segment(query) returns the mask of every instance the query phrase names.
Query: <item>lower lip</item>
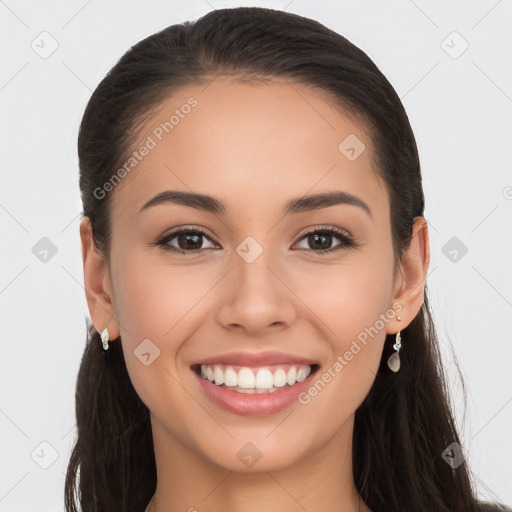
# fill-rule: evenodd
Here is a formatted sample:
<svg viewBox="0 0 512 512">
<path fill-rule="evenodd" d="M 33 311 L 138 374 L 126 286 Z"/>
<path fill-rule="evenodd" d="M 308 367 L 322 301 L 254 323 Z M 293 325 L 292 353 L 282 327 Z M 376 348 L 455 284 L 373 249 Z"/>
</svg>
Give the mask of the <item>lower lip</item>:
<svg viewBox="0 0 512 512">
<path fill-rule="evenodd" d="M 273 414 L 282 411 L 294 403 L 300 394 L 306 390 L 311 384 L 313 376 L 318 372 L 311 372 L 309 376 L 301 382 L 272 393 L 253 394 L 239 393 L 214 384 L 208 380 L 202 378 L 199 374 L 192 370 L 198 379 L 202 388 L 208 397 L 221 408 L 229 412 L 240 415 L 260 416 Z"/>
</svg>

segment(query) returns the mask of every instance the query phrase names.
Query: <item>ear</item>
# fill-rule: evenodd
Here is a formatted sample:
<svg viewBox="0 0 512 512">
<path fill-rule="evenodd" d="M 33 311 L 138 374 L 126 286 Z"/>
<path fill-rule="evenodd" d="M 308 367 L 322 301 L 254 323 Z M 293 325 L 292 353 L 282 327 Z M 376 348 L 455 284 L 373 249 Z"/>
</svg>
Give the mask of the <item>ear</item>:
<svg viewBox="0 0 512 512">
<path fill-rule="evenodd" d="M 402 307 L 398 315 L 402 319 L 399 323 L 395 317 L 394 321 L 388 323 L 387 334 L 393 334 L 403 329 L 415 318 L 423 303 L 426 276 L 430 262 L 430 249 L 428 229 L 428 224 L 424 217 L 420 216 L 414 218 L 412 230 L 412 238 L 409 247 L 403 254 L 395 280 L 394 297 L 392 303 L 399 303 Z"/>
<path fill-rule="evenodd" d="M 113 295 L 107 263 L 105 258 L 97 249 L 93 239 L 91 223 L 89 217 L 83 217 L 80 223 L 80 234 L 82 245 L 82 253 L 84 277 L 84 283 L 89 312 L 92 322 L 99 333 L 108 328 L 110 340 L 115 340 L 120 334 L 119 327 L 116 316 L 114 304 L 112 299 Z"/>
</svg>

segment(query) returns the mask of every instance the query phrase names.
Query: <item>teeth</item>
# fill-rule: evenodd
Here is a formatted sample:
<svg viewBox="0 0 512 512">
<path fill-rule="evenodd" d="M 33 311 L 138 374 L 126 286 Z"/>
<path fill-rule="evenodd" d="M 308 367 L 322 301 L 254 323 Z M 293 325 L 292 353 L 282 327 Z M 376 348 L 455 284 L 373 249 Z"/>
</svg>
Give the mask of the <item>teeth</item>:
<svg viewBox="0 0 512 512">
<path fill-rule="evenodd" d="M 264 389 L 257 389 L 259 388 L 251 389 L 247 389 L 241 388 L 237 386 L 238 387 L 230 388 L 230 389 L 240 393 L 251 394 L 266 394 L 274 392 L 278 390 L 276 388 Z"/>
<path fill-rule="evenodd" d="M 239 371 L 238 376 L 238 386 L 245 389 L 249 388 L 250 389 L 255 389 L 255 376 L 253 372 L 248 368 L 244 367 Z"/>
<path fill-rule="evenodd" d="M 237 386 L 238 381 L 238 377 L 236 372 L 231 368 L 227 368 L 224 374 L 224 384 L 227 386 Z"/>
<path fill-rule="evenodd" d="M 297 373 L 297 374 L 296 378 L 297 382 L 302 382 L 309 374 L 311 370 L 311 368 L 309 367 L 307 368 L 301 368 Z M 307 371 L 309 368 L 309 372 Z"/>
<path fill-rule="evenodd" d="M 297 372 L 295 367 L 293 367 L 288 371 L 287 376 L 287 384 L 289 385 L 293 385 L 296 381 L 296 376 Z"/>
<path fill-rule="evenodd" d="M 273 387 L 274 382 L 274 378 L 270 370 L 266 369 L 260 369 L 257 374 L 256 377 L 255 387 L 262 389 L 268 389 Z"/>
<path fill-rule="evenodd" d="M 213 383 L 220 386 L 228 387 L 238 392 L 252 394 L 273 392 L 280 388 L 287 386 L 292 386 L 298 382 L 302 382 L 311 372 L 311 366 L 298 367 L 290 365 L 286 365 L 287 371 L 283 367 L 274 369 L 264 368 L 255 369 L 247 367 L 242 367 L 237 371 L 232 366 L 218 365 L 200 365 L 201 377 L 208 380 Z"/>
<path fill-rule="evenodd" d="M 215 383 L 216 385 L 220 385 L 224 383 L 224 376 L 222 371 L 219 367 L 215 367 L 213 372 L 214 376 Z"/>
<path fill-rule="evenodd" d="M 286 385 L 287 381 L 287 376 L 283 369 L 278 369 L 274 374 L 273 378 L 273 382 L 275 387 L 282 387 Z"/>
</svg>

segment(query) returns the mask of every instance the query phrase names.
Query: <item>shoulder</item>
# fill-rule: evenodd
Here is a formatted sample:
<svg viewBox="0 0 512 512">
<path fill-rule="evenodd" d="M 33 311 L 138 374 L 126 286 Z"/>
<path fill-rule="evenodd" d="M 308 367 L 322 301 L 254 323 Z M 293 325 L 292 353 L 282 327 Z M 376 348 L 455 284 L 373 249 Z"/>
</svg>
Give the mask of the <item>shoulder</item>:
<svg viewBox="0 0 512 512">
<path fill-rule="evenodd" d="M 512 508 L 502 504 L 487 502 L 479 502 L 478 504 L 480 512 L 512 512 Z"/>
</svg>

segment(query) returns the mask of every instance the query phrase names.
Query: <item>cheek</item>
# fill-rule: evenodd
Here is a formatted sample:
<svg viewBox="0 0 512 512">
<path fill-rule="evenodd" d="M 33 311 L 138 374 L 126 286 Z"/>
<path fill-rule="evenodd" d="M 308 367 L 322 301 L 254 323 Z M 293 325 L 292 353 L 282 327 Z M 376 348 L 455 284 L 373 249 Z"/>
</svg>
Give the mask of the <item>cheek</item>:
<svg viewBox="0 0 512 512">
<path fill-rule="evenodd" d="M 180 329 L 194 317 L 194 308 L 215 282 L 204 272 L 196 272 L 192 266 L 167 264 L 162 258 L 156 261 L 142 254 L 135 254 L 118 266 L 116 294 L 116 307 L 119 317 L 125 328 L 125 339 L 131 344 L 139 342 L 145 338 L 153 338 L 163 345 L 168 345 Z"/>
<path fill-rule="evenodd" d="M 389 306 L 390 292 L 392 285 L 391 263 L 387 261 L 367 261 L 355 255 L 351 260 L 344 260 L 343 265 L 320 267 L 311 267 L 307 269 L 300 269 L 294 279 L 296 284 L 294 290 L 298 296 L 302 298 L 306 306 L 305 311 L 309 311 L 311 321 L 318 325 L 322 325 L 327 339 L 332 340 L 332 344 L 341 350 L 346 344 L 347 340 L 354 338 L 365 329 L 375 325 L 381 313 L 384 313 Z M 382 331 L 382 326 L 379 322 L 377 329 Z"/>
<path fill-rule="evenodd" d="M 379 366 L 386 334 L 386 323 L 394 317 L 394 309 L 390 310 L 387 315 L 392 284 L 392 260 L 366 260 L 354 254 L 354 260 L 345 260 L 345 265 L 301 274 L 307 276 L 302 282 L 301 289 L 296 293 L 301 297 L 307 297 L 307 313 L 309 321 L 322 328 L 322 336 L 328 345 L 329 358 L 324 363 L 318 378 L 319 382 L 304 399 L 304 403 L 321 394 L 315 401 L 325 407 L 337 403 L 334 415 L 339 415 L 340 420 L 356 408 L 363 401 L 373 382 Z"/>
<path fill-rule="evenodd" d="M 140 254 L 134 251 L 133 255 L 125 255 L 116 261 L 114 278 L 115 286 L 115 302 L 127 368 L 133 383 L 141 397 L 147 396 L 166 380 L 170 379 L 169 375 L 161 371 L 163 366 L 175 377 L 183 370 L 177 363 L 178 352 L 181 346 L 202 323 L 199 317 L 201 309 L 198 305 L 216 281 L 204 272 L 196 272 L 189 266 L 167 265 L 160 260 L 154 261 L 146 255 Z M 142 363 L 144 359 L 151 361 L 147 366 Z M 149 356 L 141 356 L 149 352 Z"/>
<path fill-rule="evenodd" d="M 323 361 L 322 368 L 310 387 L 298 401 L 305 406 L 311 405 L 310 411 L 330 411 L 330 420 L 333 427 L 342 423 L 356 410 L 366 397 L 373 383 L 379 367 L 386 334 L 386 314 L 389 298 L 387 290 L 390 285 L 386 272 L 383 268 L 357 273 L 355 267 L 348 266 L 344 269 L 331 275 L 329 284 L 320 289 L 311 287 L 314 292 L 308 294 L 308 306 L 322 321 L 323 335 L 328 345 L 329 358 Z M 389 319 L 394 315 L 394 310 L 390 310 Z M 317 320 L 315 325 L 321 325 Z"/>
</svg>

